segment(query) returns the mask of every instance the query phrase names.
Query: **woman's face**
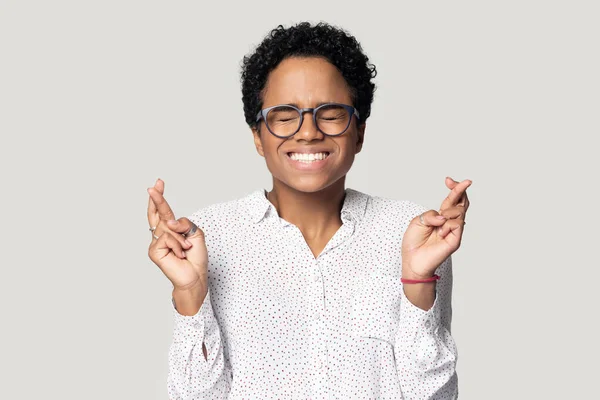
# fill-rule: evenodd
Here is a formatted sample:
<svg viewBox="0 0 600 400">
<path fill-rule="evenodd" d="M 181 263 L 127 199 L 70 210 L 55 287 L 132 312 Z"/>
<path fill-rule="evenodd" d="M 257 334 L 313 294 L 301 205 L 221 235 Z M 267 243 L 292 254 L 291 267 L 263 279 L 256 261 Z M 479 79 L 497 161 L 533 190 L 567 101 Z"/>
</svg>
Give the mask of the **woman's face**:
<svg viewBox="0 0 600 400">
<path fill-rule="evenodd" d="M 253 128 L 254 140 L 258 153 L 264 157 L 268 168 L 275 179 L 296 190 L 304 192 L 314 192 L 325 189 L 345 176 L 352 166 L 355 156 L 361 149 L 364 135 L 365 123 L 359 127 L 355 115 L 347 130 L 341 135 L 333 137 L 327 136 L 317 130 L 310 113 L 305 113 L 302 125 L 295 135 L 289 138 L 282 139 L 271 134 L 262 119 L 259 126 L 260 134 Z M 315 57 L 303 58 L 294 57 L 283 60 L 269 75 L 264 93 L 263 108 L 284 104 L 290 104 L 300 108 L 316 107 L 321 104 L 332 102 L 352 105 L 350 92 L 344 79 L 336 67 L 324 59 Z M 307 163 L 292 159 L 294 153 L 329 153 L 324 160 Z"/>
</svg>

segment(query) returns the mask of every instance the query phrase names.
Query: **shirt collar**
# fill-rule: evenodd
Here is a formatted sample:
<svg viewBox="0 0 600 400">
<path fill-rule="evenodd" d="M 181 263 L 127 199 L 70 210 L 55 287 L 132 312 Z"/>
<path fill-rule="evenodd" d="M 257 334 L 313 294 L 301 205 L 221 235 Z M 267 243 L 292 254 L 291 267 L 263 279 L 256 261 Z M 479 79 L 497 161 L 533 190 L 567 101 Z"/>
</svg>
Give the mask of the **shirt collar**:
<svg viewBox="0 0 600 400">
<path fill-rule="evenodd" d="M 367 203 L 370 196 L 369 195 L 347 187 L 344 192 L 346 193 L 341 212 L 341 217 L 344 222 L 348 218 L 355 222 L 360 222 L 365 215 Z M 276 211 L 274 205 L 266 198 L 266 189 L 259 189 L 247 195 L 246 204 L 250 218 L 253 223 L 259 223 L 271 211 Z"/>
</svg>

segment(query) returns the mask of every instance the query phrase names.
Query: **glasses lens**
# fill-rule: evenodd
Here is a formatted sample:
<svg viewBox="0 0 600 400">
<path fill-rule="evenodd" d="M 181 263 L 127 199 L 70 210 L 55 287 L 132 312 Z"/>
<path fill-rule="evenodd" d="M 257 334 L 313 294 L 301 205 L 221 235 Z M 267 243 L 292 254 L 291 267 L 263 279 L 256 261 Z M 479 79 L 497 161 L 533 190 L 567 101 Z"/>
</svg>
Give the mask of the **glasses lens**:
<svg viewBox="0 0 600 400">
<path fill-rule="evenodd" d="M 270 110 L 267 114 L 266 123 L 271 132 L 278 136 L 289 136 L 295 133 L 299 126 L 300 122 L 300 113 L 294 108 L 287 106 L 279 106 Z"/>
<path fill-rule="evenodd" d="M 316 116 L 318 128 L 327 135 L 336 135 L 340 134 L 346 130 L 349 124 L 351 116 L 346 108 L 338 105 L 326 105 L 319 109 Z"/>
</svg>

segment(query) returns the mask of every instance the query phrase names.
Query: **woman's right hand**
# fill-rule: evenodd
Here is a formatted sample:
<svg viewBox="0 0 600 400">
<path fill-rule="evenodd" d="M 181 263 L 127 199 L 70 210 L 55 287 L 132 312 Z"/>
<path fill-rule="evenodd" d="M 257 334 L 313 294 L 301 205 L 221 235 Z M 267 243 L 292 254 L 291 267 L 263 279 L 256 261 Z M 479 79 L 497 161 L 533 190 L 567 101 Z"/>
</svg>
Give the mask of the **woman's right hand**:
<svg viewBox="0 0 600 400">
<path fill-rule="evenodd" d="M 192 292 L 203 300 L 208 289 L 207 269 L 208 261 L 208 255 L 203 232 L 199 227 L 193 235 L 185 237 L 184 233 L 189 232 L 192 227 L 192 222 L 184 217 L 175 220 L 175 215 L 163 196 L 164 192 L 164 182 L 158 178 L 154 187 L 147 189 L 150 196 L 148 207 L 148 220 L 151 227 L 156 227 L 154 233 L 159 239 L 153 237 L 148 252 L 149 258 L 156 264 L 172 283 L 175 291 L 184 292 Z"/>
</svg>

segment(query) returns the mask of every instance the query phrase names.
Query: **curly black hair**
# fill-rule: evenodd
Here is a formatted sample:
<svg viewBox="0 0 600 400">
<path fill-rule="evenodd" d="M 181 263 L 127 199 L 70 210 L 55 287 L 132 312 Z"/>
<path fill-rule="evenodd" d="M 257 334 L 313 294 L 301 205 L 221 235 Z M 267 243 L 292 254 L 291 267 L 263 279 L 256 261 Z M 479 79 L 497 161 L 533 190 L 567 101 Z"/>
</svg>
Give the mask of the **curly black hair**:
<svg viewBox="0 0 600 400">
<path fill-rule="evenodd" d="M 269 73 L 277 67 L 282 60 L 291 57 L 321 57 L 326 59 L 340 71 L 350 89 L 353 102 L 360 115 L 360 124 L 365 123 L 370 114 L 371 106 L 376 85 L 370 81 L 377 75 L 376 68 L 364 53 L 360 44 L 354 37 L 342 29 L 323 22 L 313 25 L 308 22 L 302 22 L 285 29 L 281 24 L 269 33 L 252 53 L 244 57 L 242 64 L 241 80 L 242 86 L 242 98 L 246 122 L 251 127 L 256 127 L 256 116 L 261 109 L 263 104 L 262 93 L 265 86 Z"/>
</svg>

